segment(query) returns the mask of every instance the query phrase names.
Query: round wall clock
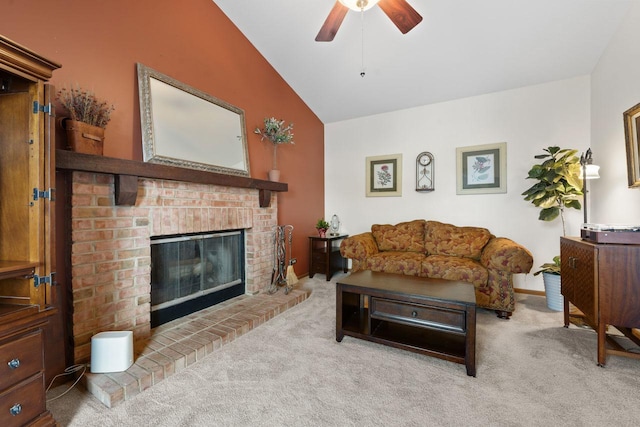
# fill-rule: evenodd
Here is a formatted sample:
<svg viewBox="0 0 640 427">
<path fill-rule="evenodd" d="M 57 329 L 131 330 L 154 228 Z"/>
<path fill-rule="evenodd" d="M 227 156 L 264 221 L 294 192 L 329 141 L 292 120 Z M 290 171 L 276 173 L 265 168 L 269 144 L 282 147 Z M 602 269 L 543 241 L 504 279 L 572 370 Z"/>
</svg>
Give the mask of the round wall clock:
<svg viewBox="0 0 640 427">
<path fill-rule="evenodd" d="M 434 191 L 434 158 L 432 154 L 428 152 L 421 152 L 416 159 L 416 191 L 421 192 L 427 192 Z"/>
</svg>

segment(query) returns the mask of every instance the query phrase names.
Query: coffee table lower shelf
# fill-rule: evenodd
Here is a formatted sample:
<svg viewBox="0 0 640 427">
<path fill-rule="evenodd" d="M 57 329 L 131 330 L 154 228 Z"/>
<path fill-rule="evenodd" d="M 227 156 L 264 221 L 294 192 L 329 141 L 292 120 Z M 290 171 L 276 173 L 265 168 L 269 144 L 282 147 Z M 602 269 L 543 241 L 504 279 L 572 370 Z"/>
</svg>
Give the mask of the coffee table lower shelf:
<svg viewBox="0 0 640 427">
<path fill-rule="evenodd" d="M 347 324 L 343 329 L 343 335 L 349 336 L 412 351 L 462 364 L 465 364 L 465 336 L 461 334 L 454 334 L 436 329 L 432 330 L 386 321 L 381 321 L 374 327 L 372 332 L 368 333 L 364 330 L 358 330 L 355 320 L 351 329 Z M 354 314 L 354 318 L 361 317 Z"/>
</svg>

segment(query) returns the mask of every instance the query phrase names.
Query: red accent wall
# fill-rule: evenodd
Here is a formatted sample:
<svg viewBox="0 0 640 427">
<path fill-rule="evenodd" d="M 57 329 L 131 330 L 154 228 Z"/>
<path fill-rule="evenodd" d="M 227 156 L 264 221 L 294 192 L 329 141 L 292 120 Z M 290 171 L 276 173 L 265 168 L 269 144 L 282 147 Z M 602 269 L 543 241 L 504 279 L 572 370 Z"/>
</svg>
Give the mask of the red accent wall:
<svg viewBox="0 0 640 427">
<path fill-rule="evenodd" d="M 104 155 L 119 158 L 142 160 L 142 146 L 136 70 L 135 65 L 139 62 L 245 110 L 252 177 L 265 179 L 272 162 L 272 145 L 251 132 L 266 116 L 274 116 L 294 123 L 295 144 L 278 147 L 278 166 L 281 171 L 281 181 L 289 183 L 289 191 L 278 195 L 278 223 L 294 225 L 293 255 L 299 260 L 294 269 L 299 276 L 308 272 L 308 235 L 313 233 L 316 220 L 324 214 L 324 125 L 215 4 L 210 0 L 113 0 L 107 1 L 61 0 L 52 1 L 20 0 L 5 4 L 0 15 L 0 32 L 5 36 L 63 65 L 55 72 L 51 82 L 58 87 L 78 84 L 114 104 L 116 109 L 106 130 Z"/>
</svg>

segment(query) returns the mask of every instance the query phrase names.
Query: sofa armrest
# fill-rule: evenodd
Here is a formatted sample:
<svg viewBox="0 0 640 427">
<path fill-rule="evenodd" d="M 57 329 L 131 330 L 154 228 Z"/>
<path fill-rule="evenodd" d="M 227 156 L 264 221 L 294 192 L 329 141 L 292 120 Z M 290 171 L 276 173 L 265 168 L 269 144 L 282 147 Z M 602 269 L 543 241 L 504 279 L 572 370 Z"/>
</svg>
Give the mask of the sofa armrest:
<svg viewBox="0 0 640 427">
<path fill-rule="evenodd" d="M 531 253 L 525 248 L 519 244 L 507 238 L 501 237 L 496 238 L 492 238 L 483 249 L 481 256 L 481 263 L 489 269 L 493 269 L 505 271 L 514 274 L 523 273 L 527 273 L 531 270 L 533 263 L 533 258 Z"/>
<path fill-rule="evenodd" d="M 343 239 L 340 246 L 341 255 L 345 258 L 360 260 L 361 261 L 374 254 L 379 252 L 377 244 L 371 232 L 360 233 Z"/>
</svg>

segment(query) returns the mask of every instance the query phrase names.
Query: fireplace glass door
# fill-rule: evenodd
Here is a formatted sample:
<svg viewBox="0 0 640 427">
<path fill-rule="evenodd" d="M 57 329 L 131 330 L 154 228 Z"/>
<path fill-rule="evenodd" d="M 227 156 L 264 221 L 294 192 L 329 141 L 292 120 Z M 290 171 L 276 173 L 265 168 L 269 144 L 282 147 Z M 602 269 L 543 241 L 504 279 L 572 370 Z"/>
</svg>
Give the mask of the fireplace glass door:
<svg viewBox="0 0 640 427">
<path fill-rule="evenodd" d="M 241 294 L 245 293 L 244 268 L 244 240 L 242 231 L 164 237 L 151 240 L 151 326 L 154 327 Z"/>
</svg>

